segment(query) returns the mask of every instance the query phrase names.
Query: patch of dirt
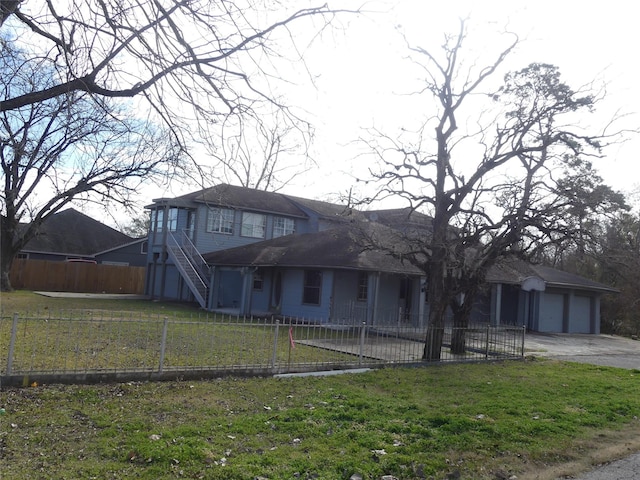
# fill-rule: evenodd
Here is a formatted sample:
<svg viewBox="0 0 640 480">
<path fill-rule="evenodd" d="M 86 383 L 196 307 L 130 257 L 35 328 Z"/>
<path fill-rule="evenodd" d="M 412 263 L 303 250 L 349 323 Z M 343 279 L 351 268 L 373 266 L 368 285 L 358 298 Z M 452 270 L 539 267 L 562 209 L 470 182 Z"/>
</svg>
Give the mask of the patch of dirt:
<svg viewBox="0 0 640 480">
<path fill-rule="evenodd" d="M 566 455 L 575 459 L 569 462 L 549 465 L 537 463 L 528 464 L 525 470 L 517 474 L 518 480 L 554 480 L 575 478 L 582 474 L 601 466 L 626 457 L 640 451 L 640 437 L 638 433 L 639 422 L 637 421 L 620 430 L 610 430 L 599 432 L 590 439 L 574 442 Z"/>
</svg>

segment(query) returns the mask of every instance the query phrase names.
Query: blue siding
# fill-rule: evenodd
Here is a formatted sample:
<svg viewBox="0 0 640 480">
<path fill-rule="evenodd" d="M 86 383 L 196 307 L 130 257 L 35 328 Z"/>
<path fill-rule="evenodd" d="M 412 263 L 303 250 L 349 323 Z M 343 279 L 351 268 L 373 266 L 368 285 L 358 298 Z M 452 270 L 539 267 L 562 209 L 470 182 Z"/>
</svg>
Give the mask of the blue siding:
<svg viewBox="0 0 640 480">
<path fill-rule="evenodd" d="M 293 316 L 321 322 L 326 322 L 329 318 L 330 312 L 333 278 L 333 272 L 329 270 L 323 270 L 322 280 L 320 305 L 307 305 L 302 303 L 303 297 L 304 270 L 300 269 L 294 269 L 285 271 L 283 276 L 282 293 L 282 303 L 281 314 L 288 316 Z"/>
<path fill-rule="evenodd" d="M 217 308 L 237 308 L 239 307 L 242 294 L 242 273 L 238 270 L 221 270 L 217 287 Z"/>
<path fill-rule="evenodd" d="M 256 290 L 252 289 L 251 305 L 253 311 L 261 312 L 265 312 L 269 311 L 270 307 L 270 296 L 272 283 L 272 279 L 271 272 L 265 270 L 263 273 L 263 286 L 262 290 Z"/>
<path fill-rule="evenodd" d="M 208 210 L 209 206 L 202 206 L 197 210 L 196 231 L 194 243 L 201 253 L 207 253 L 246 245 L 266 240 L 271 239 L 273 235 L 273 229 L 274 215 L 267 214 L 265 233 L 265 238 L 261 238 L 245 237 L 241 236 L 242 210 L 234 210 L 234 215 L 233 234 L 225 234 L 210 232 L 206 232 Z M 295 220 L 296 232 L 302 226 L 304 220 L 296 218 Z"/>
</svg>

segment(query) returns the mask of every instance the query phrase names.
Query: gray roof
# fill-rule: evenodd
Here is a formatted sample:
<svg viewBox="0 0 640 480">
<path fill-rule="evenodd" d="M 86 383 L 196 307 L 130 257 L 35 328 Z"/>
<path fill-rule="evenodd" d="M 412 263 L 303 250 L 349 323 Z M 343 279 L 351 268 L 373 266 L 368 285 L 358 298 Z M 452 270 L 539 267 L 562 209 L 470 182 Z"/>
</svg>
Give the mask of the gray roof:
<svg viewBox="0 0 640 480">
<path fill-rule="evenodd" d="M 302 207 L 310 210 L 322 217 L 326 219 L 337 219 L 343 221 L 347 221 L 348 218 L 356 215 L 361 216 L 360 212 L 351 208 L 346 205 L 333 203 L 317 200 L 308 199 L 300 197 L 285 195 L 289 200 Z"/>
<path fill-rule="evenodd" d="M 76 210 L 70 208 L 55 214 L 44 221 L 37 235 L 25 245 L 22 251 L 29 252 L 38 252 L 71 255 L 81 255 L 86 256 L 132 242 L 134 239 Z"/>
<path fill-rule="evenodd" d="M 166 204 L 179 207 L 194 206 L 200 203 L 221 207 L 232 208 L 237 208 L 261 212 L 278 214 L 292 217 L 305 218 L 307 215 L 283 194 L 225 184 L 220 184 L 215 186 L 174 198 L 162 198 L 152 200 L 156 203 Z"/>
<path fill-rule="evenodd" d="M 390 245 L 398 245 L 393 240 L 394 233 L 380 225 L 371 224 L 362 226 L 343 226 L 315 233 L 289 235 L 240 247 L 208 253 L 202 256 L 210 265 L 221 266 L 290 267 L 350 269 L 396 273 L 411 275 L 420 275 L 421 271 L 416 267 L 378 249 L 372 249 L 363 242 L 360 234 L 363 228 L 367 229 L 368 234 L 383 237 L 388 240 Z"/>
<path fill-rule="evenodd" d="M 401 260 L 402 238 L 399 233 L 380 224 L 358 222 L 315 233 L 295 234 L 225 250 L 208 253 L 202 256 L 210 265 L 219 266 L 285 267 L 351 269 L 415 275 L 424 275 L 423 271 L 409 262 Z M 488 283 L 499 283 L 519 285 L 528 278 L 535 277 L 541 279 L 548 287 L 569 288 L 593 291 L 616 292 L 613 288 L 586 278 L 549 267 L 533 265 L 518 259 L 503 259 L 494 265 L 489 271 L 487 278 Z M 394 256 L 381 249 L 372 248 L 371 244 L 382 244 L 383 248 L 395 251 Z"/>
<path fill-rule="evenodd" d="M 549 287 L 568 288 L 594 291 L 611 292 L 617 292 L 618 290 L 601 283 L 586 278 L 579 275 L 570 273 L 547 266 L 538 265 L 534 265 L 519 259 L 511 258 L 499 260 L 489 271 L 487 277 L 487 281 L 491 283 L 501 283 L 519 285 L 526 279 L 532 277 L 540 278 Z"/>
</svg>

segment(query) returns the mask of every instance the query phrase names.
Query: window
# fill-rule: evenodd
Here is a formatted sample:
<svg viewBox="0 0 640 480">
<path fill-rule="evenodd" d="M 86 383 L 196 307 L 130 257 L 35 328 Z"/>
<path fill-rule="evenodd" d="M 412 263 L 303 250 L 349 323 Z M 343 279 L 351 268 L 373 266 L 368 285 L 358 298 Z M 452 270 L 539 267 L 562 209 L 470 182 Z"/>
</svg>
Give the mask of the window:
<svg viewBox="0 0 640 480">
<path fill-rule="evenodd" d="M 262 291 L 263 289 L 264 281 L 262 272 L 258 270 L 253 273 L 253 290 L 258 291 Z"/>
<path fill-rule="evenodd" d="M 18 259 L 29 259 L 29 253 L 22 252 L 18 252 L 20 253 L 17 253 L 15 258 Z"/>
<path fill-rule="evenodd" d="M 275 217 L 273 227 L 273 238 L 275 238 L 291 234 L 293 234 L 295 230 L 295 222 L 293 219 L 281 217 Z"/>
<path fill-rule="evenodd" d="M 141 253 L 144 254 L 148 253 L 148 241 L 143 241 L 141 244 Z"/>
<path fill-rule="evenodd" d="M 242 217 L 241 235 L 246 237 L 259 238 L 265 238 L 266 216 L 262 214 L 255 213 L 243 212 Z"/>
<path fill-rule="evenodd" d="M 178 218 L 178 209 L 176 208 L 172 208 L 168 210 L 167 227 L 170 232 L 176 232 L 177 230 Z"/>
<path fill-rule="evenodd" d="M 163 228 L 164 210 L 160 209 L 159 209 L 152 212 L 152 223 L 153 227 L 156 232 L 162 232 Z"/>
<path fill-rule="evenodd" d="M 305 270 L 304 275 L 303 304 L 320 305 L 322 277 L 322 272 L 318 270 Z"/>
<path fill-rule="evenodd" d="M 233 234 L 234 211 L 230 209 L 211 208 L 208 212 L 207 221 L 207 232 L 221 233 L 226 234 Z"/>
<path fill-rule="evenodd" d="M 366 301 L 368 294 L 368 274 L 365 272 L 359 272 L 358 277 L 358 284 L 357 301 Z"/>
</svg>

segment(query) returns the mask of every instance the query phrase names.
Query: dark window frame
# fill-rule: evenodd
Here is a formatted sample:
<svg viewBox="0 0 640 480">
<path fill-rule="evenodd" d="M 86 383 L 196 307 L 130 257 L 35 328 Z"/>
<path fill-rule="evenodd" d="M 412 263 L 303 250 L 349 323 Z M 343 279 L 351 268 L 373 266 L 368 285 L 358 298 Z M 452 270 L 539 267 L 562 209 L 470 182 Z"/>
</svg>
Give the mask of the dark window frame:
<svg viewBox="0 0 640 480">
<path fill-rule="evenodd" d="M 368 300 L 368 272 L 359 272 L 358 274 L 357 297 L 357 301 L 364 302 Z"/>
<path fill-rule="evenodd" d="M 263 291 L 264 287 L 264 278 L 263 274 L 260 270 L 256 270 L 258 271 L 253 272 L 252 279 L 252 289 L 255 291 Z"/>
<path fill-rule="evenodd" d="M 303 294 L 302 303 L 305 305 L 312 305 L 317 306 L 321 305 L 323 272 L 320 270 L 304 270 L 303 289 Z"/>
</svg>

